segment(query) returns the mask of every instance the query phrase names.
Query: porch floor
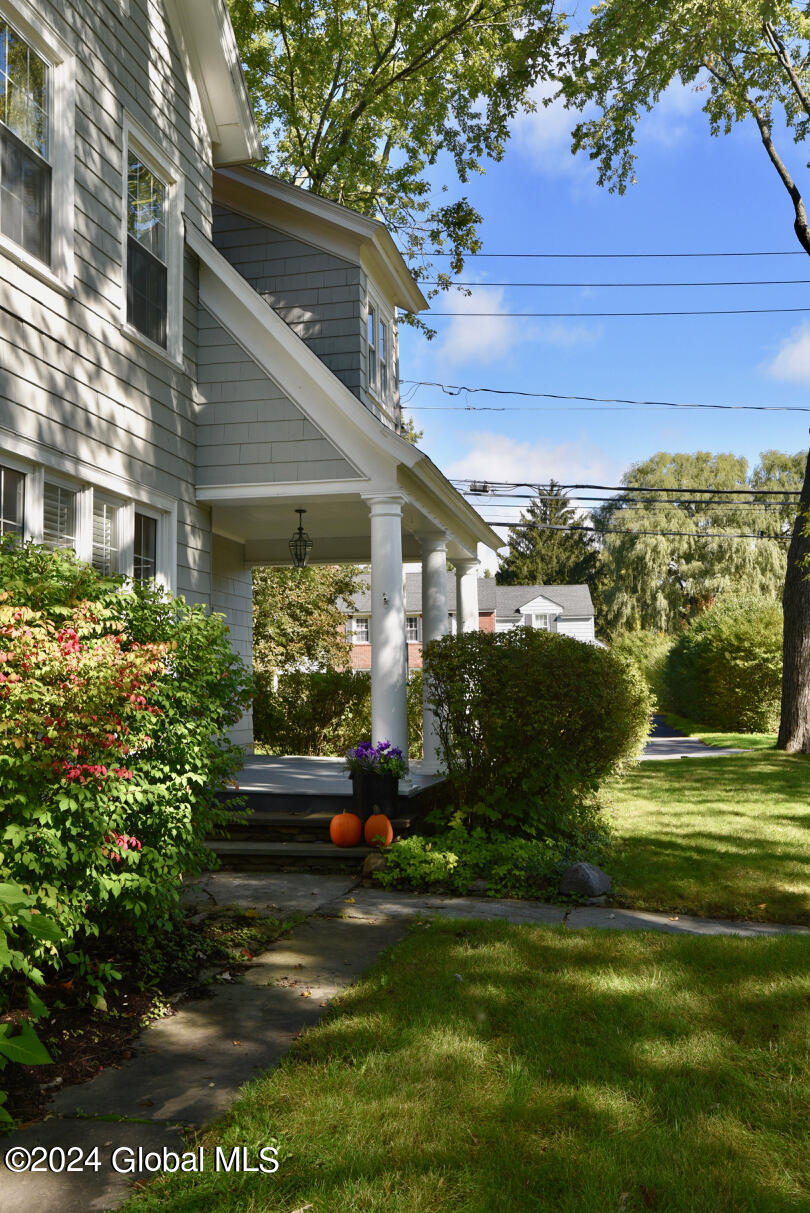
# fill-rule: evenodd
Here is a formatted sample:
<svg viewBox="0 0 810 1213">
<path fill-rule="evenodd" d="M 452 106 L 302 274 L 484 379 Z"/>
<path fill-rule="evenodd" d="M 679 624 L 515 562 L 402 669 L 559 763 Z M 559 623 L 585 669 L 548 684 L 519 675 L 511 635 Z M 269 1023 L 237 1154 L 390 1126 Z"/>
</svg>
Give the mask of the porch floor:
<svg viewBox="0 0 810 1213">
<path fill-rule="evenodd" d="M 240 793 L 283 796 L 326 797 L 352 797 L 352 786 L 343 759 L 305 756 L 288 756 L 274 757 L 262 755 L 247 756 L 244 766 L 236 778 Z M 399 783 L 399 797 L 413 797 L 442 782 L 443 776 L 423 773 L 419 761 L 410 765 L 409 776 Z"/>
</svg>

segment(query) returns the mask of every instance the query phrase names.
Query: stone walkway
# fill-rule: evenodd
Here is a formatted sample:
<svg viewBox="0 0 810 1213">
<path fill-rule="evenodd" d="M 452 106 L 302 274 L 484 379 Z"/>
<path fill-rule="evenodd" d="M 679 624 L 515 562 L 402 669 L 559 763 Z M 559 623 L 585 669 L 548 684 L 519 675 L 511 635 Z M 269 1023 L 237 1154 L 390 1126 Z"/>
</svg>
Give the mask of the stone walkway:
<svg viewBox="0 0 810 1213">
<path fill-rule="evenodd" d="M 707 758 L 748 753 L 746 749 L 708 746 L 697 738 L 685 735 L 667 723 L 661 715 L 656 714 L 652 717 L 653 729 L 641 756 L 641 761 L 656 761 L 686 758 Z"/>
<path fill-rule="evenodd" d="M 77 1147 L 85 1156 L 97 1146 L 99 1166 L 71 1174 L 13 1173 L 0 1165 L 2 1213 L 85 1213 L 116 1208 L 130 1195 L 133 1182 L 147 1173 L 137 1168 L 138 1151 L 186 1151 L 185 1137 L 229 1108 L 241 1086 L 280 1061 L 300 1032 L 316 1024 L 331 1000 L 370 968 L 382 951 L 403 938 L 412 919 L 436 915 L 584 928 L 651 930 L 690 934 L 758 936 L 810 933 L 806 928 L 664 915 L 602 907 L 566 907 L 530 902 L 401 894 L 354 886 L 350 878 L 300 874 L 218 873 L 196 882 L 185 894 L 188 908 L 201 914 L 215 906 L 236 906 L 275 918 L 303 911 L 307 919 L 255 960 L 239 982 L 215 983 L 209 997 L 180 1005 L 176 1013 L 146 1028 L 137 1043 L 134 1057 L 82 1084 L 59 1091 L 50 1105 L 51 1119 L 0 1139 L 0 1158 L 12 1151 Z M 115 1150 L 119 1168 L 134 1160 L 137 1169 L 115 1171 L 111 1161 Z"/>
</svg>

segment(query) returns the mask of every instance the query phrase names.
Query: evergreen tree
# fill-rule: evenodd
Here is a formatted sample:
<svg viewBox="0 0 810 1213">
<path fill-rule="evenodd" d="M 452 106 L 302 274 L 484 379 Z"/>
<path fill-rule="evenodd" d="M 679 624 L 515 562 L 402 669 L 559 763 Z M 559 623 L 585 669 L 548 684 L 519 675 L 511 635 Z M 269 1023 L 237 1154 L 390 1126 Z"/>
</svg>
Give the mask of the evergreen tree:
<svg viewBox="0 0 810 1213">
<path fill-rule="evenodd" d="M 598 554 L 584 531 L 557 529 L 583 524 L 567 496 L 553 479 L 546 487 L 541 487 L 536 498 L 531 501 L 520 526 L 511 526 L 508 537 L 509 551 L 495 575 L 498 585 L 575 584 L 587 582 L 594 576 Z"/>
</svg>

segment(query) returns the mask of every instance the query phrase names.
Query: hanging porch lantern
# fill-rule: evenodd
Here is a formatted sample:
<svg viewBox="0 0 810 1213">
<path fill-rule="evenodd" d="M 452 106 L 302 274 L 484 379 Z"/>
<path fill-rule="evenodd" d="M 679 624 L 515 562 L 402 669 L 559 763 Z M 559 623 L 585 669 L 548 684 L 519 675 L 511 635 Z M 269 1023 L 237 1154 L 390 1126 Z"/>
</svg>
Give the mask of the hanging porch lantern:
<svg viewBox="0 0 810 1213">
<path fill-rule="evenodd" d="M 299 568 L 305 568 L 313 545 L 311 537 L 303 530 L 302 517 L 306 510 L 302 509 L 295 510 L 299 516 L 299 524 L 288 544 L 294 567 Z"/>
</svg>

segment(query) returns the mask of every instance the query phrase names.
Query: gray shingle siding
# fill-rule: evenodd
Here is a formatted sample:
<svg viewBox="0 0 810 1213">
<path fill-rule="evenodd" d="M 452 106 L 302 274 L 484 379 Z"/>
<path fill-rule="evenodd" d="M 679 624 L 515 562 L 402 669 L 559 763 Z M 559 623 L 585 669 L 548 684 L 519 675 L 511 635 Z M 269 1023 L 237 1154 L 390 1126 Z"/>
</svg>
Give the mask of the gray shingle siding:
<svg viewBox="0 0 810 1213">
<path fill-rule="evenodd" d="M 308 480 L 353 479 L 357 474 L 354 468 L 205 308 L 199 308 L 200 351 L 198 365 L 198 476 L 200 485 L 296 482 Z"/>
</svg>

